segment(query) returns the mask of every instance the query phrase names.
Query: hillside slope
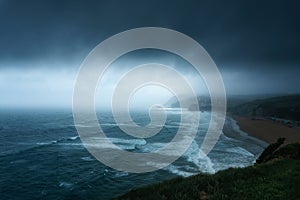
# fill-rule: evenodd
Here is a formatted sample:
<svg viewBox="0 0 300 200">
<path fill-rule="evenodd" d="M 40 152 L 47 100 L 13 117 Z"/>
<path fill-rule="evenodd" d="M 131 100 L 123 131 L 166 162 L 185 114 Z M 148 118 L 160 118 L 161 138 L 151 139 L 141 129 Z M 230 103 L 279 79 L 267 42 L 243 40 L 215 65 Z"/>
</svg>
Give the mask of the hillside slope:
<svg viewBox="0 0 300 200">
<path fill-rule="evenodd" d="M 158 184 L 134 190 L 118 198 L 119 199 L 188 199 L 228 199 L 232 200 L 251 199 L 297 199 L 300 195 L 300 191 L 298 187 L 300 184 L 300 162 L 299 158 L 300 152 L 300 144 L 296 143 L 297 144 L 291 144 L 276 150 L 271 151 L 272 159 L 267 162 L 244 168 L 231 168 L 217 173 L 213 175 L 200 174 L 187 178 L 178 178 Z"/>
<path fill-rule="evenodd" d="M 300 95 L 292 95 L 290 96 L 283 96 L 264 99 L 261 99 L 252 101 L 239 105 L 229 109 L 229 112 L 236 115 L 241 115 L 257 117 L 272 117 L 281 118 L 300 121 Z"/>
</svg>

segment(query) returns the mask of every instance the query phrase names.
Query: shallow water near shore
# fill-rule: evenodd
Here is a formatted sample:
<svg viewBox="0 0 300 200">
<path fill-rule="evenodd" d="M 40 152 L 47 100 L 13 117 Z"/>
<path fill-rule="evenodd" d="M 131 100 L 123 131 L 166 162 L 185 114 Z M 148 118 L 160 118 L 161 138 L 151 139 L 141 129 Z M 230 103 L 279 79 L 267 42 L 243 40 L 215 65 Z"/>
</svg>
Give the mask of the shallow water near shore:
<svg viewBox="0 0 300 200">
<path fill-rule="evenodd" d="M 84 147 L 75 129 L 71 111 L 43 111 L 1 111 L 0 116 L 0 173 L 1 177 L 0 188 L 0 195 L 7 199 L 103 199 L 109 199 L 125 193 L 131 189 L 159 182 L 179 176 L 189 176 L 199 173 L 213 173 L 231 167 L 244 167 L 253 164 L 260 153 L 264 146 L 252 140 L 242 139 L 234 128 L 231 129 L 227 127 L 234 127 L 233 121 L 227 120 L 225 126 L 231 134 L 222 134 L 214 148 L 205 158 L 200 159 L 198 153 L 207 129 L 210 118 L 210 112 L 199 113 L 201 118 L 196 137 L 185 154 L 169 166 L 157 171 L 139 174 L 118 171 L 104 165 L 95 159 Z M 138 153 L 150 152 L 162 147 L 174 137 L 180 124 L 180 112 L 176 110 L 167 110 L 167 122 L 158 134 L 148 139 L 139 139 L 126 135 L 116 124 L 111 113 L 107 112 L 98 113 L 99 122 L 107 137 L 115 144 L 124 150 Z M 151 122 L 147 112 L 133 112 L 132 117 L 135 122 L 143 126 Z M 186 111 L 181 114 L 192 117 L 195 113 Z M 190 126 L 198 126 L 198 124 L 185 124 L 187 132 Z"/>
</svg>

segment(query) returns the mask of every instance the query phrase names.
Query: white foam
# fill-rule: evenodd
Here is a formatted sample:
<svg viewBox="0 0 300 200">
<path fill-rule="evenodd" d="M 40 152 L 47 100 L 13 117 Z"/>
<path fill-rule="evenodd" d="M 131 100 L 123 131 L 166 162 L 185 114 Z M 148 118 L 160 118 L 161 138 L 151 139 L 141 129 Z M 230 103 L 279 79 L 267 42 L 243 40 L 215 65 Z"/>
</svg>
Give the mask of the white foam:
<svg viewBox="0 0 300 200">
<path fill-rule="evenodd" d="M 99 126 L 100 125 L 102 127 L 109 127 L 113 126 L 113 127 L 118 125 L 115 123 L 106 123 L 100 122 Z"/>
<path fill-rule="evenodd" d="M 71 189 L 73 186 L 73 184 L 68 182 L 60 182 L 59 185 L 59 187 L 63 187 L 69 189 Z"/>
<path fill-rule="evenodd" d="M 120 148 L 124 150 L 134 150 L 136 147 L 136 145 L 144 145 L 147 143 L 146 140 L 142 139 L 130 139 L 112 138 L 108 138 L 110 141 Z M 99 138 L 95 137 L 93 142 L 89 144 L 87 143 L 84 144 L 87 146 L 89 146 L 102 149 L 111 149 L 114 147 L 110 144 L 103 141 L 107 139 L 105 138 Z"/>
<path fill-rule="evenodd" d="M 134 150 L 136 147 L 136 145 L 132 144 L 131 145 L 129 144 L 125 145 L 117 145 L 118 147 L 124 150 Z"/>
<path fill-rule="evenodd" d="M 180 167 L 176 166 L 171 164 L 171 165 L 168 166 L 164 168 L 166 170 L 172 173 L 180 176 L 187 177 L 197 174 L 198 173 L 187 172 L 183 170 L 180 170 Z"/>
<path fill-rule="evenodd" d="M 168 163 L 158 162 L 149 161 L 147 162 L 146 163 L 147 166 L 152 166 L 158 169 L 160 169 L 166 166 L 167 164 L 168 166 Z"/>
<path fill-rule="evenodd" d="M 248 134 L 240 129 L 239 124 L 238 126 L 237 121 L 233 120 L 235 119 L 229 118 L 228 119 L 230 124 L 231 122 L 231 126 L 233 130 L 239 133 L 240 133 L 240 135 L 244 136 L 248 136 Z"/>
<path fill-rule="evenodd" d="M 110 171 L 108 169 L 104 169 L 103 175 L 105 175 Z"/>
<path fill-rule="evenodd" d="M 46 145 L 55 144 L 59 142 L 61 140 L 54 140 L 56 141 L 44 142 L 38 142 L 35 144 L 40 145 Z"/>
<path fill-rule="evenodd" d="M 69 137 L 68 140 L 74 140 L 79 139 L 79 136 L 71 136 L 73 137 Z"/>
<path fill-rule="evenodd" d="M 130 175 L 126 172 L 117 172 L 115 175 L 115 177 L 122 177 Z"/>
<path fill-rule="evenodd" d="M 158 150 L 166 145 L 166 143 L 161 143 L 157 142 L 159 143 L 148 143 L 144 146 L 143 146 L 142 150 L 144 153 L 147 152 L 153 152 L 157 150 Z"/>
<path fill-rule="evenodd" d="M 92 127 L 94 126 L 80 124 L 75 124 L 77 125 L 70 125 L 72 126 L 85 128 L 88 127 Z"/>
<path fill-rule="evenodd" d="M 52 143 L 50 142 L 38 142 L 35 144 L 40 145 L 48 145 Z"/>
<path fill-rule="evenodd" d="M 145 145 L 147 143 L 146 140 L 142 139 L 129 139 L 113 138 L 109 138 L 109 141 L 110 139 L 113 143 L 122 144 L 128 144 L 141 145 Z"/>
<path fill-rule="evenodd" d="M 254 154 L 250 153 L 250 152 L 243 148 L 242 147 L 236 146 L 237 147 L 233 147 L 224 149 L 224 151 L 232 153 L 241 154 L 245 156 L 252 157 L 254 157 Z"/>
<path fill-rule="evenodd" d="M 212 174 L 216 172 L 213 166 L 215 166 L 214 165 L 211 160 L 207 155 L 205 156 L 202 155 L 204 154 L 201 150 L 195 140 L 194 140 L 189 148 L 185 153 L 183 156 L 186 157 L 187 161 L 194 163 L 197 166 L 199 171 Z"/>
<path fill-rule="evenodd" d="M 87 161 L 94 161 L 94 159 L 92 157 L 88 156 L 86 157 L 81 157 L 82 160 Z"/>
<path fill-rule="evenodd" d="M 211 160 L 208 156 L 201 156 L 203 153 L 200 149 L 198 145 L 194 140 L 188 149 L 182 156 L 183 157 L 188 161 L 196 165 L 197 167 L 196 171 L 200 171 L 206 173 L 215 173 L 215 169 L 213 167 L 214 165 Z M 152 152 L 162 148 L 167 144 L 165 143 L 149 143 L 143 147 L 143 152 Z M 178 150 L 178 145 L 185 145 L 184 140 L 183 143 L 179 143 L 174 145 L 174 148 L 166 150 L 162 152 L 163 155 L 172 156 L 181 156 L 180 152 Z M 158 167 L 159 167 L 157 163 L 152 164 Z M 186 138 L 186 142 L 188 142 L 188 138 Z M 174 167 L 171 167 L 174 172 Z"/>
</svg>

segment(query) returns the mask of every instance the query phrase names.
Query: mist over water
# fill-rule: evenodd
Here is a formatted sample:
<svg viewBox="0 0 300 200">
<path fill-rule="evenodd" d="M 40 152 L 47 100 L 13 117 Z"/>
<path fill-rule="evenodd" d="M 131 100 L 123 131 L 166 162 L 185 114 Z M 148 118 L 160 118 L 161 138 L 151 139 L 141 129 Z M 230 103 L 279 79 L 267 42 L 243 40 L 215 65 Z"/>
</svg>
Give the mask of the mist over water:
<svg viewBox="0 0 300 200">
<path fill-rule="evenodd" d="M 0 104 L 1 108 L 71 108 L 74 83 L 76 79 L 77 73 L 77 69 L 43 69 L 34 68 L 30 69 L 0 69 L 0 89 L 1 93 Z M 288 94 L 300 93 L 294 86 L 298 85 L 298 72 L 294 70 L 287 72 L 278 72 L 274 73 L 266 71 L 261 72 L 245 72 L 220 70 L 223 78 L 226 90 L 228 96 L 232 95 Z M 141 108 L 145 109 L 152 103 L 164 104 L 173 96 L 170 92 L 159 86 L 149 86 L 136 92 L 130 103 L 134 109 Z M 125 67 L 125 69 L 118 71 L 113 68 L 109 71 L 100 84 L 96 92 L 96 108 L 104 108 L 110 105 L 110 101 L 114 86 L 123 73 L 129 69 Z M 207 89 L 200 76 L 192 73 L 183 73 L 184 77 L 190 82 L 198 94 L 207 94 Z M 115 69 L 122 69 L 122 65 L 117 67 L 115 64 Z M 163 75 L 162 78 L 169 79 L 173 78 Z M 285 80 L 294 81 L 292 84 Z M 182 68 L 189 69 L 189 65 Z"/>
<path fill-rule="evenodd" d="M 77 73 L 77 69 L 43 69 L 34 68 L 30 69 L 0 69 L 0 88 L 1 94 L 0 103 L 0 107 L 5 108 L 71 108 L 73 88 Z M 267 71 L 257 72 L 250 72 L 220 70 L 223 78 L 226 90 L 228 96 L 233 95 L 250 95 L 273 94 L 295 94 L 300 92 L 298 86 L 298 70 L 271 72 Z M 148 107 L 153 102 L 162 104 L 166 102 L 173 96 L 166 90 L 157 86 L 150 86 L 136 92 L 131 101 L 135 108 Z M 101 108 L 109 106 L 112 93 L 115 84 L 124 72 L 111 69 L 107 74 L 96 92 L 96 107 Z M 193 86 L 199 94 L 207 94 L 207 89 L 200 76 L 196 74 L 189 73 L 185 73 L 184 76 Z M 162 78 L 167 78 L 172 79 L 172 77 L 162 76 Z"/>
</svg>

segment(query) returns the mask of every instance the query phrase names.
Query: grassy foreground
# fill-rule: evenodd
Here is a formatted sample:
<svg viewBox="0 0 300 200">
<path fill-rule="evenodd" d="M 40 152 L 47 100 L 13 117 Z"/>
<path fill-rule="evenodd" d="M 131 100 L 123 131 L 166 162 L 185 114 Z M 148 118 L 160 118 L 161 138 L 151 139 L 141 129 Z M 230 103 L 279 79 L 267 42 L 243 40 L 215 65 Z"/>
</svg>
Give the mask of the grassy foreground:
<svg viewBox="0 0 300 200">
<path fill-rule="evenodd" d="M 118 198 L 119 199 L 199 199 L 235 199 L 239 200 L 246 199 L 299 199 L 300 195 L 300 162 L 299 158 L 300 146 L 299 144 L 292 144 L 282 148 L 273 153 L 273 158 L 265 163 L 259 164 L 244 168 L 231 168 L 212 175 L 201 174 L 186 178 L 178 178 L 158 184 L 130 191 L 130 192 Z"/>
</svg>

